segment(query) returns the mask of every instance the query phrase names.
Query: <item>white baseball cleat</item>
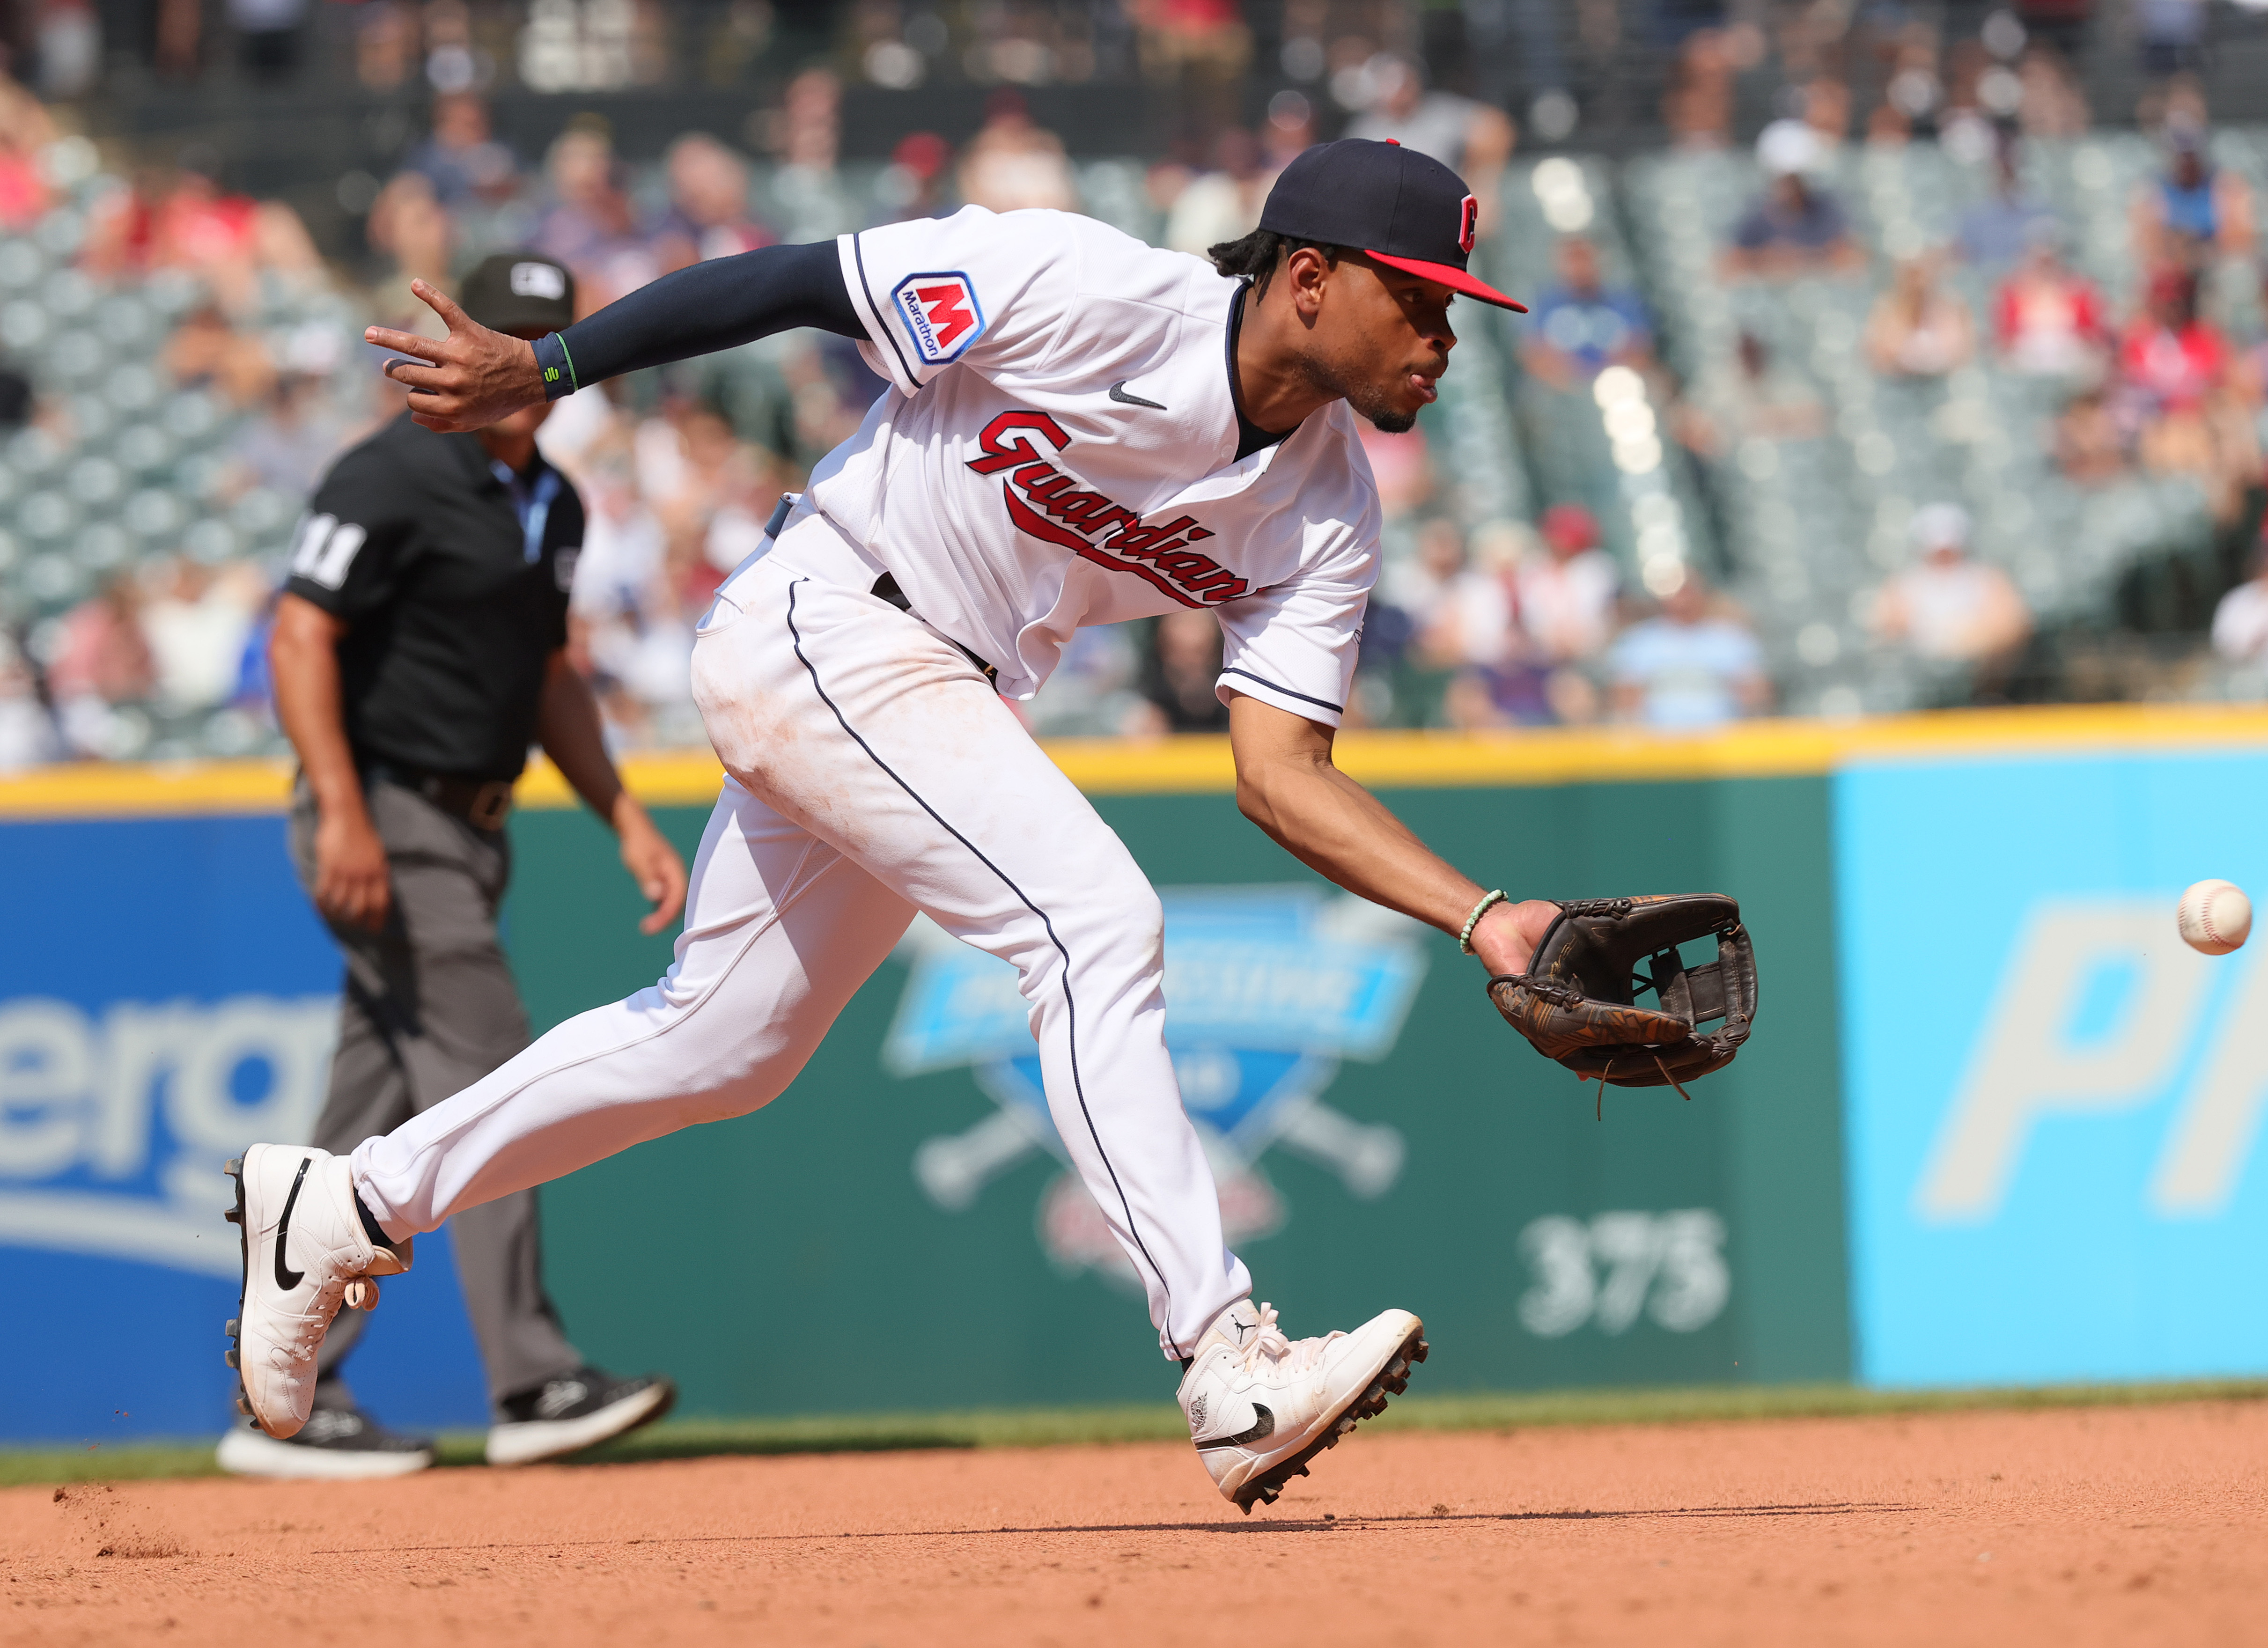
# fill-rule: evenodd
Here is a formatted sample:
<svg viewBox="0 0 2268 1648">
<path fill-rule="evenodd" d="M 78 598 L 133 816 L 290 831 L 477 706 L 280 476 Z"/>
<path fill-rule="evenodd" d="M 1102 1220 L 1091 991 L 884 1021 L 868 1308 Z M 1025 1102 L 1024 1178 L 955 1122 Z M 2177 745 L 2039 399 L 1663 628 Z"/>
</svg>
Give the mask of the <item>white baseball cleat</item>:
<svg viewBox="0 0 2268 1648">
<path fill-rule="evenodd" d="M 1429 1354 L 1419 1318 L 1403 1310 L 1385 1311 L 1350 1334 L 1335 1331 L 1321 1338 L 1291 1341 L 1278 1330 L 1275 1308 L 1245 1299 L 1224 1311 L 1201 1338 L 1177 1393 L 1197 1448 L 1221 1493 L 1249 1514 L 1255 1502 L 1274 1502 L 1292 1476 L 1307 1475 L 1308 1460 L 1387 1406 L 1388 1394 L 1404 1391 L 1411 1366 Z"/>
<path fill-rule="evenodd" d="M 237 1184 L 236 1205 L 225 1217 L 239 1225 L 244 1268 L 239 1314 L 225 1328 L 234 1343 L 225 1360 L 240 1374 L 238 1407 L 274 1438 L 291 1438 L 308 1422 L 316 1379 L 316 1351 L 342 1302 L 374 1309 L 378 1291 L 373 1277 L 408 1270 L 412 1246 L 406 1240 L 396 1248 L 374 1245 L 362 1227 L 347 1159 L 310 1147 L 255 1144 L 224 1168 Z"/>
</svg>

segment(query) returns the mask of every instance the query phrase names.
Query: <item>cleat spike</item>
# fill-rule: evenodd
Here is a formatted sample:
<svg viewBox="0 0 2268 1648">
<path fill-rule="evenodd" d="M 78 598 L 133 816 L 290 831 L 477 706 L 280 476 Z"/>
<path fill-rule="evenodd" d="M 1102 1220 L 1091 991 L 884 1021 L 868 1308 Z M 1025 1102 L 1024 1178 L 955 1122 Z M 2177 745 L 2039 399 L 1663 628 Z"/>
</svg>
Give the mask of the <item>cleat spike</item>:
<svg viewBox="0 0 2268 1648">
<path fill-rule="evenodd" d="M 233 1224 L 241 1224 L 242 1217 L 241 1210 L 232 1208 L 224 1211 L 225 1221 Z"/>
<path fill-rule="evenodd" d="M 225 1365 L 231 1369 L 238 1369 L 239 1365 L 239 1351 L 232 1348 L 225 1352 Z"/>
<path fill-rule="evenodd" d="M 223 1171 L 225 1175 L 232 1177 L 240 1177 L 243 1166 L 243 1159 L 239 1157 L 228 1159 L 224 1165 Z"/>
<path fill-rule="evenodd" d="M 235 1398 L 235 1407 L 239 1412 L 248 1416 L 252 1412 L 247 1397 L 240 1391 Z"/>
<path fill-rule="evenodd" d="M 233 1338 L 239 1336 L 239 1319 L 231 1318 L 225 1324 L 225 1334 L 228 1336 Z"/>
</svg>

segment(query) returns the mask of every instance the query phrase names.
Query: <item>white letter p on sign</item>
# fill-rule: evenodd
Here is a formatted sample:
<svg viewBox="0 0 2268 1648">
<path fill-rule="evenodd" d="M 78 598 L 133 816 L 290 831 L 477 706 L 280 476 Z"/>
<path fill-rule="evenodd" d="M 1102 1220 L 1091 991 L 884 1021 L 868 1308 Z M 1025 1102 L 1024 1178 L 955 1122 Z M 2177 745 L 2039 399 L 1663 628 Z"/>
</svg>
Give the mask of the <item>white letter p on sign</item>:
<svg viewBox="0 0 2268 1648">
<path fill-rule="evenodd" d="M 1996 997 L 1985 1014 L 1978 1042 L 1917 1192 L 1917 1210 L 1930 1223 L 1973 1222 L 1992 1217 L 2006 1195 L 2036 1119 L 2049 1115 L 2102 1114 L 2133 1108 L 2152 1100 L 2180 1059 L 2205 1001 L 2211 961 L 2177 942 L 2162 899 L 2056 901 L 2037 906 L 2019 934 Z M 2131 968 L 2134 976 L 2103 1038 L 2075 1047 L 2068 1038 L 2085 990 L 2105 964 Z"/>
</svg>

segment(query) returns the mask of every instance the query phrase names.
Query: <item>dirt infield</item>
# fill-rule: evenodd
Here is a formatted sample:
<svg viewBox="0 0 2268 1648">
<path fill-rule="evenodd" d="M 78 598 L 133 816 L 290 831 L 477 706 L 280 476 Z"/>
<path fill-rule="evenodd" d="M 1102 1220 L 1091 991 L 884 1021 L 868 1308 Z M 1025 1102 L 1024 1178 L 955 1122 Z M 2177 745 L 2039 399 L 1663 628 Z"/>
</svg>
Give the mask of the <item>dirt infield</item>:
<svg viewBox="0 0 2268 1648">
<path fill-rule="evenodd" d="M 428 1643 L 914 1644 L 1987 1644 L 1998 1647 L 2268 1643 L 2268 1403 L 2198 1402 L 2152 1408 L 1563 1429 L 1503 1434 L 1380 1432 L 1344 1444 L 1277 1506 L 1244 1519 L 1213 1497 L 1186 1446 L 1158 1444 L 699 1460 L 503 1472 L 467 1468 L 365 1487 L 204 1481 L 80 1484 L 0 1492 L 0 1637 L 11 1644 Z"/>
</svg>

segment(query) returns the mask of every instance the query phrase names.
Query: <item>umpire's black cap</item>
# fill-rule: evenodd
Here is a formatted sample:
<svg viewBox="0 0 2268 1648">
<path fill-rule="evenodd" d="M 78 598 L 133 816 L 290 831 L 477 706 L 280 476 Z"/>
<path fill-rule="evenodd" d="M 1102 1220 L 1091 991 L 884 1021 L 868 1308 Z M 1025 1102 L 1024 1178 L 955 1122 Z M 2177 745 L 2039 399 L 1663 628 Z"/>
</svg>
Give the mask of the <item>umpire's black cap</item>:
<svg viewBox="0 0 2268 1648">
<path fill-rule="evenodd" d="M 544 334 L 566 329 L 574 320 L 574 280 L 570 271 L 559 262 L 533 251 L 512 251 L 491 255 L 478 265 L 465 280 L 459 302 L 472 321 L 497 332 Z"/>
<path fill-rule="evenodd" d="M 1264 205 L 1259 228 L 1293 238 L 1359 250 L 1379 261 L 1489 303 L 1525 313 L 1527 306 L 1471 275 L 1466 266 L 1475 241 L 1478 202 L 1455 173 L 1440 161 L 1395 143 L 1346 138 L 1309 148 L 1291 160 L 1276 181 Z"/>
</svg>

